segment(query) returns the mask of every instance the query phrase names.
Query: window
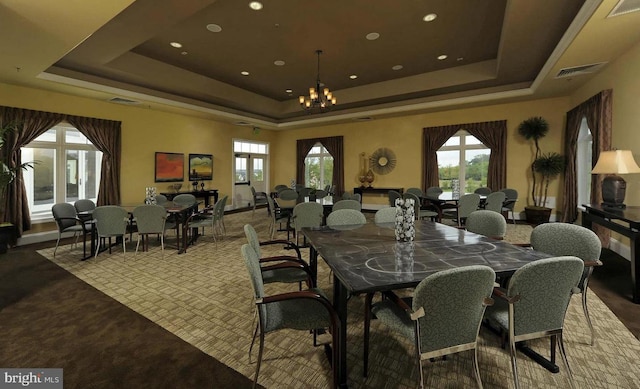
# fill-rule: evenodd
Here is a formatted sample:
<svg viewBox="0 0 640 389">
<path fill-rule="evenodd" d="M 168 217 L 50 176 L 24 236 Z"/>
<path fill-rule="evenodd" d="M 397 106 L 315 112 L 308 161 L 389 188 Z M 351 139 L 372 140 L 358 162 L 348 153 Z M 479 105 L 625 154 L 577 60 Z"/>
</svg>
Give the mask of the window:
<svg viewBox="0 0 640 389">
<path fill-rule="evenodd" d="M 576 161 L 577 190 L 578 194 L 578 206 L 591 203 L 590 199 L 591 189 L 592 154 L 592 135 L 588 126 L 586 117 L 583 117 L 578 135 Z"/>
<path fill-rule="evenodd" d="M 23 172 L 24 176 L 29 208 L 33 220 L 46 219 L 51 216 L 51 208 L 54 203 L 67 202 L 72 203 L 79 199 L 90 199 L 96 202 L 100 181 L 102 152 L 98 151 L 84 135 L 68 124 L 60 124 L 43 133 L 28 145 L 21 149 L 23 161 L 37 161 L 33 168 Z"/>
<path fill-rule="evenodd" d="M 318 189 L 322 189 L 326 186 L 331 185 L 333 176 L 333 157 L 321 143 L 316 143 L 310 150 L 305 159 L 305 186 Z"/>
<path fill-rule="evenodd" d="M 487 180 L 489 159 L 491 150 L 476 138 L 465 131 L 458 131 L 455 135 L 448 139 L 446 143 L 437 151 L 439 179 L 439 186 L 446 192 L 451 192 L 459 183 L 459 189 L 460 193 L 471 193 L 477 188 L 487 186 Z"/>
</svg>

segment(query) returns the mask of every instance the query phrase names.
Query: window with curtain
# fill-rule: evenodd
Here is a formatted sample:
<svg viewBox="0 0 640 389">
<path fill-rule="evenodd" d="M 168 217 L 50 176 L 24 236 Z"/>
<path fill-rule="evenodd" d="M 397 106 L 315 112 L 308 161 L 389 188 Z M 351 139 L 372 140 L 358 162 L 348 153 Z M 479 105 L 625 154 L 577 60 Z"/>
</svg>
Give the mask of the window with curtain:
<svg viewBox="0 0 640 389">
<path fill-rule="evenodd" d="M 21 149 L 23 161 L 37 161 L 32 169 L 25 170 L 23 174 L 30 214 L 32 220 L 45 219 L 50 217 L 51 207 L 54 203 L 65 202 L 72 203 L 79 199 L 91 199 L 96 203 L 100 181 L 102 154 L 86 137 L 70 124 L 61 123 L 43 133 L 30 143 Z"/>
<path fill-rule="evenodd" d="M 331 185 L 333 177 L 334 158 L 322 144 L 318 142 L 311 149 L 305 158 L 305 170 L 304 174 L 305 180 L 305 186 L 318 189 L 323 189 L 326 185 Z"/>
<path fill-rule="evenodd" d="M 580 125 L 580 129 L 578 134 L 576 160 L 576 173 L 578 197 L 578 206 L 591 203 L 590 199 L 591 195 L 591 181 L 592 177 L 591 173 L 592 161 L 592 147 L 593 141 L 591 131 L 588 126 L 586 117 L 583 117 Z"/>
<path fill-rule="evenodd" d="M 474 136 L 469 134 L 467 131 L 462 130 L 457 132 L 447 140 L 443 146 L 437 150 L 439 185 L 445 192 L 452 192 L 453 182 L 459 182 L 460 193 L 470 193 L 480 187 L 486 187 L 489 167 L 489 161 L 491 153 L 490 149 Z"/>
</svg>

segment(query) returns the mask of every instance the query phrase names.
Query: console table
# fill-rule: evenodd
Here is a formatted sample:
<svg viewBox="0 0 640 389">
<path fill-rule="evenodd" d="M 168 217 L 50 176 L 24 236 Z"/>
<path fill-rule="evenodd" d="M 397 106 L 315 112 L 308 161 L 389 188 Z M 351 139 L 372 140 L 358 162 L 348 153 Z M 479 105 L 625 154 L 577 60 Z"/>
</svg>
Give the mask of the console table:
<svg viewBox="0 0 640 389">
<path fill-rule="evenodd" d="M 583 205 L 585 209 L 582 213 L 582 225 L 587 228 L 591 229 L 593 223 L 601 225 L 630 239 L 632 295 L 633 295 L 633 303 L 640 304 L 640 259 L 638 256 L 640 253 L 640 206 L 628 206 L 623 209 L 605 207 L 595 204 Z"/>
<path fill-rule="evenodd" d="M 181 192 L 175 193 L 177 192 L 173 192 L 159 193 L 167 197 L 168 201 L 172 201 L 174 197 L 180 194 L 191 194 L 198 198 L 203 198 L 205 203 L 205 207 L 210 206 L 210 197 L 214 197 L 214 205 L 218 200 L 218 189 L 211 189 L 209 190 L 195 191 Z"/>
<path fill-rule="evenodd" d="M 361 196 L 361 201 L 362 203 L 362 198 L 365 193 L 370 194 L 382 194 L 387 195 L 389 190 L 393 190 L 398 192 L 402 194 L 403 192 L 403 188 L 393 188 L 371 187 L 356 187 L 352 190 L 354 194 L 360 194 Z"/>
</svg>

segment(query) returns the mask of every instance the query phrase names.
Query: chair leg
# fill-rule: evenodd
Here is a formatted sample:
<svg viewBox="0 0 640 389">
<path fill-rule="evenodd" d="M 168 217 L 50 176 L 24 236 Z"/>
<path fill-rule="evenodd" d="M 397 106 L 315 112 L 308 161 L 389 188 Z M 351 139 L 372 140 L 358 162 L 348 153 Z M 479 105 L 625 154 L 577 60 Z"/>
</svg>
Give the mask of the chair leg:
<svg viewBox="0 0 640 389">
<path fill-rule="evenodd" d="M 253 387 L 255 389 L 256 387 L 259 373 L 261 362 L 264 346 L 264 332 L 260 330 L 260 338 L 259 347 L 258 358 L 256 366 L 256 370 L 254 378 Z"/>
<path fill-rule="evenodd" d="M 569 383 L 572 389 L 575 389 L 575 385 L 573 379 L 572 372 L 569 365 L 568 360 L 564 346 L 562 333 L 558 333 L 560 334 L 554 335 L 554 338 L 557 338 L 557 342 L 559 347 L 559 349 L 563 362 L 566 372 Z"/>
<path fill-rule="evenodd" d="M 586 282 L 585 280 L 584 290 L 583 288 L 582 295 L 582 305 L 584 314 L 590 331 L 590 344 L 592 347 L 595 343 L 595 333 L 589 313 L 588 309 L 587 298 L 587 293 Z"/>
<path fill-rule="evenodd" d="M 134 256 L 138 256 L 137 255 L 139 248 L 140 243 L 142 236 L 142 234 L 138 234 L 137 245 L 136 243 L 136 248 Z"/>
<path fill-rule="evenodd" d="M 253 347 L 255 343 L 255 340 L 259 330 L 259 321 L 260 320 L 256 321 L 257 314 L 258 315 L 256 306 L 255 309 L 254 314 L 254 318 L 252 324 L 255 322 L 255 327 L 250 346 L 249 351 L 249 361 L 251 364 L 251 355 Z"/>
<path fill-rule="evenodd" d="M 339 366 L 340 362 L 339 361 L 340 356 L 339 343 L 340 345 L 339 339 L 340 333 L 339 328 L 332 328 L 332 363 L 333 387 L 337 388 L 339 384 L 339 378 L 338 374 Z"/>
<path fill-rule="evenodd" d="M 368 376 L 368 370 L 369 348 L 370 329 L 371 313 L 371 305 L 373 297 L 373 293 L 368 293 L 365 298 L 364 327 L 364 345 L 363 362 L 364 366 L 363 371 L 363 376 L 366 377 Z"/>
<path fill-rule="evenodd" d="M 477 385 L 479 389 L 482 389 L 483 387 L 481 379 L 478 361 L 477 344 L 475 349 L 474 347 L 472 359 L 473 357 L 474 372 Z"/>
<path fill-rule="evenodd" d="M 61 233 L 59 232 L 58 238 L 56 243 L 56 247 L 55 247 L 53 255 L 55 259 L 56 252 L 59 245 L 59 242 L 61 237 Z"/>
<path fill-rule="evenodd" d="M 516 347 L 515 343 L 511 337 L 509 339 L 510 356 L 512 368 L 512 372 L 514 380 L 515 387 L 516 389 L 520 389 L 520 385 L 519 384 L 517 368 L 516 353 Z"/>
</svg>

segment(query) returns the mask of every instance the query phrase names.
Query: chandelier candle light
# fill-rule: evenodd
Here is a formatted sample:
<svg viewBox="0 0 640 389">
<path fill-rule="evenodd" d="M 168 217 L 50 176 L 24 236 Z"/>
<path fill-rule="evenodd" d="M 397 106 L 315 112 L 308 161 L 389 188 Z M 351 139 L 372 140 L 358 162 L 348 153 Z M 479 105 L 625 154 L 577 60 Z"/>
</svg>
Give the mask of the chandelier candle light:
<svg viewBox="0 0 640 389">
<path fill-rule="evenodd" d="M 307 111 L 310 112 L 314 110 L 318 110 L 322 111 L 329 110 L 337 102 L 336 98 L 328 88 L 324 87 L 321 94 L 321 86 L 325 86 L 320 82 L 320 55 L 324 52 L 321 50 L 316 50 L 317 57 L 317 70 L 316 87 L 309 88 L 309 97 L 302 96 L 304 95 L 299 96 L 299 101 L 302 108 Z"/>
</svg>

